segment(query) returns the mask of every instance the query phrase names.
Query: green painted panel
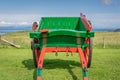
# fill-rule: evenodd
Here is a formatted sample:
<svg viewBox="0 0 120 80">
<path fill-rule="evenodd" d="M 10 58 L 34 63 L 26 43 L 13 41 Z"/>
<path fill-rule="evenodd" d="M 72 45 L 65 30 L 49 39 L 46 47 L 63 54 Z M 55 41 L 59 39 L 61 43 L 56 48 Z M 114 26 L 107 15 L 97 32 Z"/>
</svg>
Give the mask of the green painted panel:
<svg viewBox="0 0 120 80">
<path fill-rule="evenodd" d="M 83 25 L 79 25 L 80 21 L 81 23 L 80 17 L 42 17 L 40 23 L 39 22 L 40 26 L 39 24 L 39 30 L 46 29 L 50 30 L 51 29 L 70 29 L 75 30 L 79 30 L 81 29 L 76 27 L 79 27 L 84 28 L 84 26 Z"/>
<path fill-rule="evenodd" d="M 59 29 L 60 30 L 55 29 L 53 30 L 49 30 L 47 34 L 46 32 L 47 36 L 48 37 L 49 37 L 61 35 L 63 36 L 63 35 L 77 37 L 94 37 L 94 32 L 78 31 L 73 30 Z M 30 32 L 30 38 L 42 38 L 42 33 L 38 32 Z"/>
</svg>

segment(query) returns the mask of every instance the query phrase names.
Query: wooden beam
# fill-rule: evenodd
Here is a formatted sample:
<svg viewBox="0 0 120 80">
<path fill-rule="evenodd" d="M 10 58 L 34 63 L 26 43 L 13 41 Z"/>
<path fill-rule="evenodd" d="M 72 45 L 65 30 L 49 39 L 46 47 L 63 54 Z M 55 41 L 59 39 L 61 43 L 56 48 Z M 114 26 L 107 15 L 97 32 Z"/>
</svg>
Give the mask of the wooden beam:
<svg viewBox="0 0 120 80">
<path fill-rule="evenodd" d="M 20 45 L 16 45 L 13 43 L 6 40 L 2 38 L 1 39 L 1 40 L 11 45 L 12 46 L 17 47 L 15 48 L 20 48 Z"/>
</svg>

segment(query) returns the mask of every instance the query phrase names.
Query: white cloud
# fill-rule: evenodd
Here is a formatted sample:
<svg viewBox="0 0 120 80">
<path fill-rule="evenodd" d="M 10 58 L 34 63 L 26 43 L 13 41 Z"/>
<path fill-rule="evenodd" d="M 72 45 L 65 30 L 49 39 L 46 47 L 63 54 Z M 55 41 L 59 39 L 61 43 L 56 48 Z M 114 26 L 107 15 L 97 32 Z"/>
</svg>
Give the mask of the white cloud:
<svg viewBox="0 0 120 80">
<path fill-rule="evenodd" d="M 108 5 L 112 5 L 113 4 L 112 0 L 102 0 L 103 4 Z"/>
<path fill-rule="evenodd" d="M 89 19 L 92 21 L 93 27 L 98 28 L 120 28 L 120 14 L 115 13 L 117 14 L 114 14 L 110 13 L 112 14 L 108 13 L 104 14 L 100 13 L 102 14 L 89 14 Z"/>
<path fill-rule="evenodd" d="M 0 26 L 31 26 L 31 24 L 35 21 L 39 22 L 39 21 L 41 17 L 40 15 L 36 14 L 0 14 Z"/>
<path fill-rule="evenodd" d="M 15 24 L 13 23 L 4 21 L 0 21 L 0 26 L 11 26 Z"/>
<path fill-rule="evenodd" d="M 0 24 L 4 24 L 2 25 L 7 24 L 13 24 L 13 23 L 2 21 L 1 20 Z"/>
<path fill-rule="evenodd" d="M 28 26 L 33 24 L 31 23 L 25 22 L 22 22 L 18 23 L 18 25 L 23 26 Z"/>
<path fill-rule="evenodd" d="M 10 22 L 0 21 L 0 26 L 3 27 L 14 26 L 14 27 L 17 26 L 25 26 L 23 27 L 28 26 L 32 25 L 32 23 L 28 22 Z"/>
</svg>

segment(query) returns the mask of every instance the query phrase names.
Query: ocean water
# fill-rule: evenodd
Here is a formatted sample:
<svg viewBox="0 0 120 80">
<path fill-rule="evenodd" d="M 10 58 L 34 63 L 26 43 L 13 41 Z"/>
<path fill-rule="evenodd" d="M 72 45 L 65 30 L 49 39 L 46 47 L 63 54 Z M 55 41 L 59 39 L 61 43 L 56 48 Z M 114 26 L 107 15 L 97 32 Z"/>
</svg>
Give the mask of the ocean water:
<svg viewBox="0 0 120 80">
<path fill-rule="evenodd" d="M 16 27 L 10 26 L 12 27 L 0 27 L 0 34 L 3 34 L 11 32 L 24 31 L 28 30 L 32 30 L 32 27 L 30 26 L 23 27 L 23 26 Z M 113 31 L 113 29 L 94 29 L 92 30 L 96 32 L 101 31 Z"/>
<path fill-rule="evenodd" d="M 10 26 L 12 27 L 0 27 L 0 34 L 3 34 L 11 32 L 24 31 L 28 30 L 32 30 L 32 27 L 31 26 L 25 27 L 14 27 Z"/>
</svg>

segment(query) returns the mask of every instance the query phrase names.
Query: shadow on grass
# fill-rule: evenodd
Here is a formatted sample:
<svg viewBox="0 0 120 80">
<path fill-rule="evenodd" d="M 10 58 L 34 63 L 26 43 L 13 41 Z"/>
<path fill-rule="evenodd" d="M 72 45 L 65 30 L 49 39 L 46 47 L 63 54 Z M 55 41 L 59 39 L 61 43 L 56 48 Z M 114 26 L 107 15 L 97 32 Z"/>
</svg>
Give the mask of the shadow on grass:
<svg viewBox="0 0 120 80">
<path fill-rule="evenodd" d="M 31 70 L 35 68 L 34 66 L 33 59 L 30 59 L 22 61 L 22 64 L 29 70 Z"/>
<path fill-rule="evenodd" d="M 81 66 L 79 62 L 68 60 L 54 59 L 45 59 L 44 62 L 44 66 L 43 64 L 44 67 L 42 68 L 47 69 L 57 69 L 55 68 L 63 69 L 67 69 L 71 76 L 72 76 L 73 80 L 77 80 L 77 77 L 72 70 L 73 68 L 77 66 L 80 67 Z M 34 66 L 33 60 L 31 59 L 27 59 L 29 60 L 25 60 L 22 62 L 25 67 L 29 70 L 30 70 L 34 69 L 33 78 L 33 80 L 36 80 L 36 68 Z"/>
</svg>

